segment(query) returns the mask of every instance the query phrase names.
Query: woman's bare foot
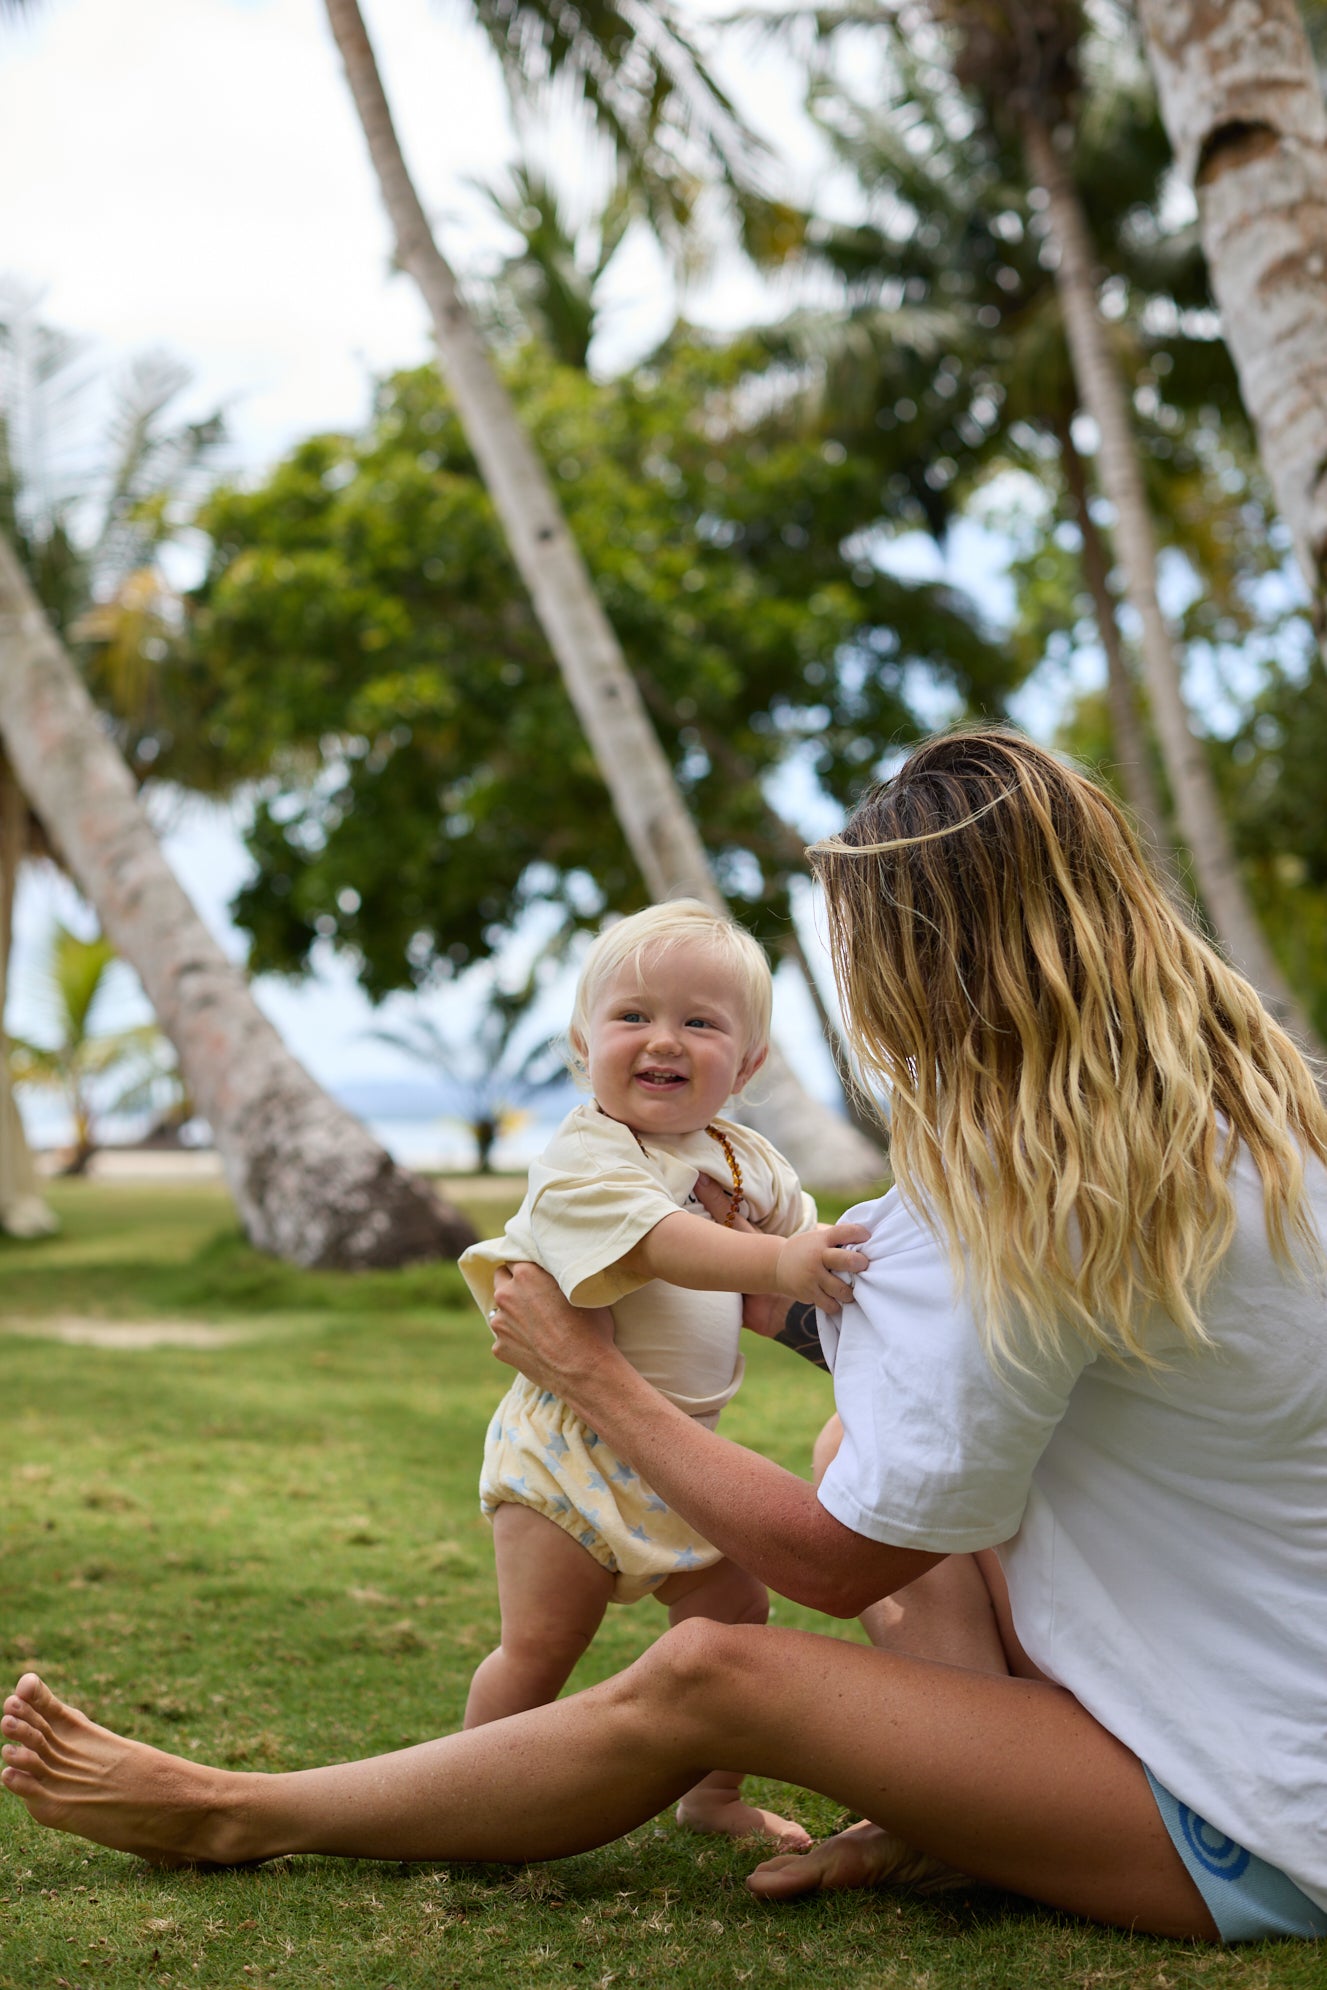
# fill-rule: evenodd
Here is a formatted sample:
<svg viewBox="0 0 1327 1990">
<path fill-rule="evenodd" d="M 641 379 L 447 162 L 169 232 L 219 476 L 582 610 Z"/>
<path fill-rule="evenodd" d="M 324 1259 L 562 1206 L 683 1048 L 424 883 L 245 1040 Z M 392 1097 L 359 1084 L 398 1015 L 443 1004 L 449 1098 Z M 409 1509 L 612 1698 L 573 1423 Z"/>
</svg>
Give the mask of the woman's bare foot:
<svg viewBox="0 0 1327 1990">
<path fill-rule="evenodd" d="M 786 1898 L 812 1891 L 891 1885 L 927 1893 L 947 1890 L 968 1883 L 968 1877 L 939 1860 L 919 1852 L 880 1827 L 864 1819 L 816 1845 L 804 1856 L 778 1856 L 757 1867 L 747 1878 L 748 1889 L 767 1898 Z"/>
<path fill-rule="evenodd" d="M 243 1844 L 237 1810 L 228 1793 L 243 1780 L 119 1737 L 65 1704 L 33 1673 L 28 1673 L 5 1702 L 0 1728 L 5 1741 L 0 1782 L 24 1802 L 35 1821 L 166 1866 L 208 1863 L 236 1863 L 258 1855 Z"/>
<path fill-rule="evenodd" d="M 801 1852 L 811 1847 L 812 1841 L 808 1833 L 794 1821 L 748 1804 L 742 1799 L 739 1788 L 729 1785 L 711 1786 L 707 1778 L 686 1794 L 677 1805 L 676 1818 L 679 1825 L 694 1832 L 727 1835 L 739 1838 L 763 1836 L 788 1851 Z"/>
</svg>

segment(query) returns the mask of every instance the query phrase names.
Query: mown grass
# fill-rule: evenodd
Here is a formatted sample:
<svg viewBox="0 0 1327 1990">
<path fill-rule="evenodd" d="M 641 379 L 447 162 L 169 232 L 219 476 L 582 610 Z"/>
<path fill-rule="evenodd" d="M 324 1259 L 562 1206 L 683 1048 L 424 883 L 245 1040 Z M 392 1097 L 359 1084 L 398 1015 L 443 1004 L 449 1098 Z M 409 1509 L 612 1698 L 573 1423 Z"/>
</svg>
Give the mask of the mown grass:
<svg viewBox="0 0 1327 1990">
<path fill-rule="evenodd" d="M 56 1242 L 0 1245 L 5 1367 L 0 1655 L 10 1676 L 33 1664 L 98 1717 L 166 1747 L 229 1765 L 281 1769 L 387 1749 L 440 1732 L 458 1721 L 470 1672 L 497 1629 L 487 1531 L 474 1506 L 480 1433 L 504 1382 L 452 1267 L 344 1279 L 296 1272 L 247 1251 L 218 1189 L 89 1184 L 56 1190 L 66 1230 Z M 877 1990 L 1072 1985 L 1327 1985 L 1327 1965 L 1310 1946 L 1215 1952 L 1105 1933 L 979 1890 L 930 1904 L 887 1894 L 840 1896 L 775 1909 L 743 1891 L 751 1851 L 686 1839 L 664 1817 L 600 1852 L 540 1868 L 403 1867 L 303 1858 L 227 1875 L 167 1874 L 32 1827 L 20 1805 L 0 1801 L 0 1987 L 158 1984 L 332 1986 L 337 1990 L 503 1985 L 850 1985 Z M 802 1472 L 829 1399 L 825 1381 L 775 1348 L 750 1349 L 748 1385 L 726 1421 L 730 1432 Z M 101 1348 L 39 1337 L 83 1318 L 210 1323 L 247 1336 L 222 1347 Z M 662 1614 L 646 1605 L 614 1612 L 577 1678 L 588 1682 L 630 1660 L 661 1627 Z M 825 1800 L 767 1785 L 762 1793 L 824 1833 L 842 1820 Z M 510 1185 L 475 1215 L 489 1229 L 516 1197 Z M 779 1621 L 815 1624 L 812 1614 L 779 1603 Z"/>
</svg>

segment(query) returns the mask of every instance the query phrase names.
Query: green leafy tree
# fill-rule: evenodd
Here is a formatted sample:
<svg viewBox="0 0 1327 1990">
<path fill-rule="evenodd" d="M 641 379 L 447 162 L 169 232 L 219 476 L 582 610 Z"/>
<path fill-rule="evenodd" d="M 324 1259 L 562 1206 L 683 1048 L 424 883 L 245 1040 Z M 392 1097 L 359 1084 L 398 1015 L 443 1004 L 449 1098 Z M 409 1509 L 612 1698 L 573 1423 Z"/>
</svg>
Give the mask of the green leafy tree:
<svg viewBox="0 0 1327 1990">
<path fill-rule="evenodd" d="M 365 437 L 317 436 L 295 450 L 256 491 L 219 491 L 199 517 L 214 547 L 169 695 L 199 718 L 188 730 L 219 755 L 271 755 L 249 840 L 258 873 L 236 902 L 260 969 L 301 970 L 320 938 L 349 948 L 370 996 L 432 981 L 491 953 L 532 899 L 554 898 L 573 923 L 640 902 L 635 870 L 539 628 L 516 584 L 501 533 L 450 404 L 431 368 L 387 381 Z M 789 928 L 788 881 L 803 869 L 800 841 L 767 808 L 766 784 L 790 766 L 823 795 L 845 804 L 893 744 L 922 728 L 909 699 L 917 681 L 943 679 L 968 710 L 997 710 L 1012 678 L 1009 657 L 964 598 L 947 587 L 896 580 L 856 553 L 857 535 L 879 506 L 875 471 L 818 438 L 763 431 L 760 405 L 780 376 L 754 343 L 717 351 L 680 336 L 649 369 L 604 386 L 528 347 L 514 384 L 523 417 L 547 462 L 725 890 L 760 935 L 778 944 Z"/>
<path fill-rule="evenodd" d="M 70 591 L 58 591 L 48 612 L 5 531 L 0 530 L 0 824 L 0 942 L 7 953 L 14 876 L 26 839 L 12 803 L 21 795 L 30 800 L 44 832 L 125 957 L 130 959 L 187 1069 L 190 1086 L 213 1129 L 242 1220 L 253 1241 L 302 1262 L 353 1266 L 458 1252 L 474 1235 L 466 1220 L 394 1165 L 365 1129 L 320 1092 L 257 1010 L 240 974 L 208 934 L 166 863 L 136 790 L 136 781 L 57 625 L 68 618 Z M 114 480 L 108 512 L 114 529 L 98 541 L 119 571 L 142 572 L 128 557 L 144 531 L 155 541 L 163 531 L 162 482 L 142 425 L 130 428 L 125 454 L 147 481 Z M 0 1059 L 0 1213 L 7 1228 L 32 1228 L 32 1181 L 7 1086 L 8 1058 Z M 7 403 L 3 457 L 10 527 L 31 558 L 30 518 L 41 509 L 23 503 Z M 135 635 L 118 660 L 157 663 L 151 617 L 141 596 L 128 603 Z M 123 669 L 109 671 L 141 734 L 140 766 L 150 762 L 159 737 L 151 709 L 139 709 Z M 102 664 L 115 662 L 119 612 L 95 631 Z M 62 553 L 58 571 L 68 576 L 79 547 L 72 532 L 46 540 Z M 114 597 L 97 594 L 92 611 L 107 611 Z"/>
</svg>

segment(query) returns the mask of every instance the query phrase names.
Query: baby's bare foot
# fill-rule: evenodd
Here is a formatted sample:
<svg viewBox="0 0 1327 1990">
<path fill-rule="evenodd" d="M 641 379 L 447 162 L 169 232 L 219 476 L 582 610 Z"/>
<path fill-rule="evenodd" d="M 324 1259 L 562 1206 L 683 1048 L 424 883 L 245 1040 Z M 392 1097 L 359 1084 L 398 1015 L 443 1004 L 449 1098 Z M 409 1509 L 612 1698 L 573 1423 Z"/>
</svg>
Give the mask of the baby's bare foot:
<svg viewBox="0 0 1327 1990">
<path fill-rule="evenodd" d="M 234 1863 L 255 1855 L 241 1844 L 242 1833 L 226 1788 L 241 1780 L 117 1736 L 61 1701 L 35 1674 L 28 1673 L 5 1702 L 0 1727 L 5 1742 L 0 1782 L 24 1802 L 35 1821 L 166 1866 L 206 1863 Z"/>
<path fill-rule="evenodd" d="M 938 1892 L 967 1883 L 967 1876 L 939 1860 L 919 1852 L 880 1827 L 864 1819 L 814 1846 L 808 1853 L 797 1857 L 779 1856 L 760 1865 L 748 1877 L 746 1884 L 753 1892 L 769 1898 L 787 1898 L 811 1891 L 894 1885 L 924 1892 Z"/>
<path fill-rule="evenodd" d="M 740 1838 L 762 1836 L 789 1851 L 803 1851 L 812 1844 L 808 1833 L 794 1821 L 746 1803 L 735 1788 L 711 1789 L 703 1783 L 686 1794 L 678 1804 L 676 1814 L 678 1824 L 694 1832 L 721 1834 Z"/>
</svg>

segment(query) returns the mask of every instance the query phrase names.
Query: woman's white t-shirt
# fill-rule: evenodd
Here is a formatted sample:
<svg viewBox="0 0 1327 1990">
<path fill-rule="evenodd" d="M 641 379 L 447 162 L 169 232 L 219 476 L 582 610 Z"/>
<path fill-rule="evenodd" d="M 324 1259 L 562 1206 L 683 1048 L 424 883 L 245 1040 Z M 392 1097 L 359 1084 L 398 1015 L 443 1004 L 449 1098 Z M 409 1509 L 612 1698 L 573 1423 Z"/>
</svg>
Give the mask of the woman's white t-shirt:
<svg viewBox="0 0 1327 1990">
<path fill-rule="evenodd" d="M 1316 1903 L 1327 1908 L 1327 1298 L 1319 1275 L 1288 1272 L 1270 1254 L 1258 1173 L 1242 1154 L 1233 1175 L 1238 1231 L 1202 1306 L 1214 1349 L 1191 1353 L 1165 1322 L 1148 1339 L 1168 1365 L 1161 1373 L 1091 1355 L 1071 1335 L 1055 1360 L 1021 1350 L 1028 1370 L 988 1362 L 970 1306 L 955 1289 L 945 1249 L 894 1192 L 844 1217 L 870 1226 L 869 1263 L 838 1323 L 820 1318 L 845 1438 L 819 1492 L 833 1516 L 869 1539 L 946 1553 L 999 1545 L 1018 1635 L 1034 1662 L 1065 1687 L 1179 1799 L 1222 1832 L 1286 1872 Z M 1322 1236 L 1327 1239 L 1327 1171 L 1311 1162 L 1308 1187 Z"/>
</svg>

